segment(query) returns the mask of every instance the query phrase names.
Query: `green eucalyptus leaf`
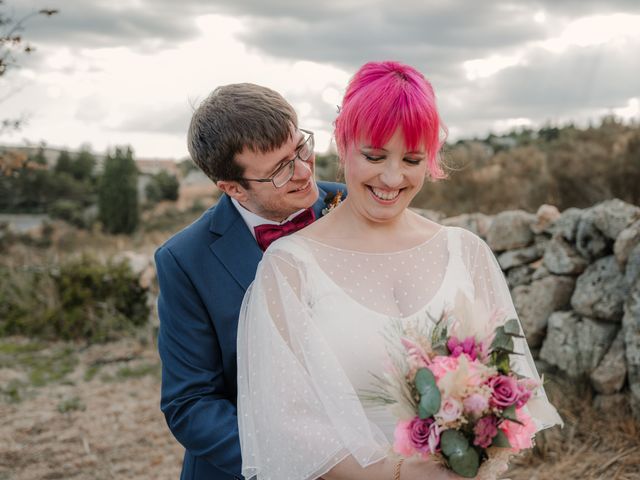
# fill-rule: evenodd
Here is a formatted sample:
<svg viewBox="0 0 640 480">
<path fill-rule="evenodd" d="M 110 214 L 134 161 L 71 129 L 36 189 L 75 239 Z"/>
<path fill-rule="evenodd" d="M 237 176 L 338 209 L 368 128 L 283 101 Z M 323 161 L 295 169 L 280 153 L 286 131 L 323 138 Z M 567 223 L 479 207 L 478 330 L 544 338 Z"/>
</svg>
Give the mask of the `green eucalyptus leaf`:
<svg viewBox="0 0 640 480">
<path fill-rule="evenodd" d="M 449 429 L 442 432 L 440 439 L 440 443 L 443 454 L 447 457 L 464 454 L 469 448 L 469 440 L 459 430 Z"/>
<path fill-rule="evenodd" d="M 415 385 L 418 392 L 422 395 L 426 391 L 432 387 L 436 386 L 436 382 L 435 377 L 431 371 L 427 367 L 418 369 L 414 378 Z"/>
<path fill-rule="evenodd" d="M 420 418 L 423 419 L 428 418 L 436 414 L 440 410 L 441 402 L 441 394 L 438 388 L 434 385 L 433 387 L 428 387 L 421 396 L 418 408 L 418 413 Z"/>
<path fill-rule="evenodd" d="M 519 424 L 523 424 L 518 419 L 516 413 L 516 409 L 515 405 L 512 405 L 503 410 L 501 415 L 504 419 L 515 422 Z"/>
<path fill-rule="evenodd" d="M 518 321 L 515 319 L 511 319 L 506 322 L 502 328 L 503 328 L 505 334 L 511 336 L 520 337 L 524 337 L 521 333 Z"/>
<path fill-rule="evenodd" d="M 508 418 L 512 417 L 516 419 L 516 415 L 515 408 L 516 410 L 515 404 L 514 404 L 505 408 L 502 413 L 503 417 Z"/>
<path fill-rule="evenodd" d="M 477 475 L 480 463 L 479 454 L 475 448 L 469 448 L 462 454 L 456 454 L 452 455 L 447 459 L 452 470 L 457 474 L 465 478 L 473 478 Z"/>
<path fill-rule="evenodd" d="M 500 429 L 498 429 L 498 433 L 493 438 L 491 446 L 503 448 L 511 448 L 511 446 L 505 433 Z"/>
<path fill-rule="evenodd" d="M 424 419 L 432 416 L 439 411 L 441 403 L 441 395 L 436 383 L 435 377 L 429 368 L 419 368 L 414 379 L 417 390 L 420 396 L 420 400 L 418 408 L 418 413 L 420 418 Z"/>
<path fill-rule="evenodd" d="M 491 349 L 495 351 L 506 351 L 510 353 L 514 353 L 514 346 L 512 337 L 508 335 L 501 331 L 499 335 L 497 334 L 493 341 L 491 345 Z"/>
</svg>

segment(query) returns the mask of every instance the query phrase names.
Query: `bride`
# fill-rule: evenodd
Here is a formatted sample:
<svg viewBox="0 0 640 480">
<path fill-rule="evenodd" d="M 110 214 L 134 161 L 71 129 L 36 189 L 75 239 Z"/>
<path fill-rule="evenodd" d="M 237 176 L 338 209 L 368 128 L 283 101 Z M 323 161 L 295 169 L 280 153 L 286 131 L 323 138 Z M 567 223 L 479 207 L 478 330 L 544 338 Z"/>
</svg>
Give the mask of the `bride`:
<svg viewBox="0 0 640 480">
<path fill-rule="evenodd" d="M 244 477 L 263 479 L 330 479 L 432 480 L 460 478 L 431 461 L 413 457 L 403 462 L 391 453 L 395 418 L 385 408 L 363 405 L 357 394 L 371 386 L 372 372 L 383 373 L 387 361 L 383 331 L 390 320 L 431 322 L 462 292 L 474 306 L 482 303 L 485 309 L 502 308 L 516 317 L 505 279 L 490 249 L 479 237 L 463 229 L 442 226 L 407 209 L 427 178 L 444 178 L 438 156 L 444 129 L 437 112 L 433 90 L 428 81 L 415 69 L 392 61 L 365 64 L 350 81 L 335 126 L 335 135 L 349 196 L 329 214 L 299 232 L 274 242 L 265 254 L 242 308 L 238 330 L 238 413 Z M 540 430 L 562 422 L 541 388 L 531 404 L 530 412 Z M 525 355 L 515 369 L 521 374 L 539 380 L 528 348 L 524 345 Z"/>
</svg>

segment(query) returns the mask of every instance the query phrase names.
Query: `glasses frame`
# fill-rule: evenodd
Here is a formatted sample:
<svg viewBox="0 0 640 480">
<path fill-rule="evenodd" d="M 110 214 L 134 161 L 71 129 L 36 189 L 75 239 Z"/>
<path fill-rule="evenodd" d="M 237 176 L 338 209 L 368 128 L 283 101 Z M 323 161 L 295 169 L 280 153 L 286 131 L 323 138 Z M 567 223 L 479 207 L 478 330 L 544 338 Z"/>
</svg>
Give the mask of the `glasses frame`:
<svg viewBox="0 0 640 480">
<path fill-rule="evenodd" d="M 305 163 L 314 155 L 314 132 L 300 128 L 298 130 L 309 136 L 296 148 L 295 156 L 290 160 L 283 164 L 267 178 L 252 178 L 240 177 L 235 180 L 254 181 L 252 182 L 266 183 L 271 182 L 276 189 L 284 187 L 291 179 L 295 172 L 295 161 L 298 159 Z M 274 179 L 279 173 L 288 168 L 289 170 L 289 175 L 286 181 L 279 185 L 277 185 Z M 300 155 L 302 148 L 309 143 L 310 153 L 306 158 L 302 158 Z"/>
</svg>

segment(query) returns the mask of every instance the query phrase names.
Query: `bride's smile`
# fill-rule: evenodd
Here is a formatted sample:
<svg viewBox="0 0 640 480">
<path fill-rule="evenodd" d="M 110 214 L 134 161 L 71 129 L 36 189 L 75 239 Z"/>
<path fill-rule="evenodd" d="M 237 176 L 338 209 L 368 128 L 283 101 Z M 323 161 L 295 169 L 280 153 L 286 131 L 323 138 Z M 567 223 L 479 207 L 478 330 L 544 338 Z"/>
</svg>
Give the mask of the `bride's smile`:
<svg viewBox="0 0 640 480">
<path fill-rule="evenodd" d="M 402 130 L 398 128 L 384 146 L 379 147 L 363 142 L 359 145 L 354 145 L 349 151 L 344 161 L 346 182 L 349 186 L 349 195 L 346 202 L 352 206 L 354 212 L 368 220 L 376 222 L 385 222 L 394 219 L 403 213 L 423 185 L 427 171 L 426 154 L 423 147 L 408 150 Z"/>
</svg>

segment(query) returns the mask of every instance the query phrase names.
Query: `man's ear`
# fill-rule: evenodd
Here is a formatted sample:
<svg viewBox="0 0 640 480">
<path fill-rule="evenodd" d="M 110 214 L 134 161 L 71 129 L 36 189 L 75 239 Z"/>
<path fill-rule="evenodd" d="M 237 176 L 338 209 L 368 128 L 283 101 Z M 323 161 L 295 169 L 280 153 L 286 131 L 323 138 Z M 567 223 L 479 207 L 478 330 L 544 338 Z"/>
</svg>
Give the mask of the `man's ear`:
<svg viewBox="0 0 640 480">
<path fill-rule="evenodd" d="M 239 203 L 245 202 L 247 199 L 246 189 L 240 185 L 237 181 L 227 181 L 221 180 L 216 182 L 216 186 L 223 192 L 232 198 L 236 199 Z"/>
</svg>

